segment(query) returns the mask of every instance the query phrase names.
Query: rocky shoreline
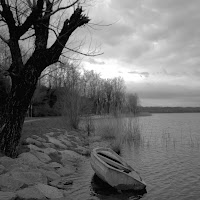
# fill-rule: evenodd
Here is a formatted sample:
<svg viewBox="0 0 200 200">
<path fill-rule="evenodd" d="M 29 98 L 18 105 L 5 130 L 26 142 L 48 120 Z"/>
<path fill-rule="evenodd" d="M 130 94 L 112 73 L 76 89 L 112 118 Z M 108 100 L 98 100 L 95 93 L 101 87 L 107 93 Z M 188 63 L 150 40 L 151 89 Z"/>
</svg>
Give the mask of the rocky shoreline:
<svg viewBox="0 0 200 200">
<path fill-rule="evenodd" d="M 25 139 L 22 143 L 21 148 L 23 151 L 19 154 L 17 158 L 13 159 L 5 156 L 0 158 L 0 200 L 45 200 L 49 199 L 54 200 L 63 200 L 69 199 L 67 195 L 74 181 L 68 178 L 69 175 L 76 173 L 77 169 L 76 164 L 78 160 L 84 160 L 86 156 L 90 155 L 89 144 L 89 139 L 85 134 L 81 132 L 61 130 L 58 129 L 53 132 L 47 133 L 42 136 L 33 135 Z"/>
</svg>

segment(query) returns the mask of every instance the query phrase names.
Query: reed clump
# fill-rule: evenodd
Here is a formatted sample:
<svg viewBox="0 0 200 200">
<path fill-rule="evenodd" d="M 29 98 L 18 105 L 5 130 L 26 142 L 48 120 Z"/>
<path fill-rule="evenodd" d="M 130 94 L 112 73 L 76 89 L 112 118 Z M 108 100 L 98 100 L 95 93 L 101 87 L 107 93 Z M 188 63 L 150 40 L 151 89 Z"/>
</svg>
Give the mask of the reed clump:
<svg viewBox="0 0 200 200">
<path fill-rule="evenodd" d="M 124 144 L 128 144 L 130 145 L 134 143 L 132 142 L 140 141 L 141 137 L 139 123 L 139 119 L 133 117 L 129 118 L 123 117 L 106 117 L 95 121 L 94 125 L 95 129 L 95 135 L 101 136 L 103 140 L 110 140 L 111 142 L 111 148 L 116 152 L 120 151 L 122 145 Z"/>
</svg>

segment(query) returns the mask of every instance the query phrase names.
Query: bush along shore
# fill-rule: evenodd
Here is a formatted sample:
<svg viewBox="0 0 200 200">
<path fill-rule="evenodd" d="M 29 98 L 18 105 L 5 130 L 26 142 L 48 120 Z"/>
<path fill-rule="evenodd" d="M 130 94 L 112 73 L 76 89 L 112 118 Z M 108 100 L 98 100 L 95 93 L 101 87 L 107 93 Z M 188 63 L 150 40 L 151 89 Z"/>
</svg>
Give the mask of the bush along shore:
<svg viewBox="0 0 200 200">
<path fill-rule="evenodd" d="M 77 172 L 77 162 L 85 159 L 89 154 L 87 135 L 79 131 L 69 131 L 56 129 L 55 131 L 46 133 L 39 136 L 33 134 L 22 140 L 20 148 L 20 154 L 14 159 L 4 156 L 0 156 L 0 200 L 14 200 L 35 199 L 39 200 L 54 199 L 60 200 L 67 199 L 67 195 L 73 183 L 74 182 L 67 177 L 70 175 Z"/>
</svg>

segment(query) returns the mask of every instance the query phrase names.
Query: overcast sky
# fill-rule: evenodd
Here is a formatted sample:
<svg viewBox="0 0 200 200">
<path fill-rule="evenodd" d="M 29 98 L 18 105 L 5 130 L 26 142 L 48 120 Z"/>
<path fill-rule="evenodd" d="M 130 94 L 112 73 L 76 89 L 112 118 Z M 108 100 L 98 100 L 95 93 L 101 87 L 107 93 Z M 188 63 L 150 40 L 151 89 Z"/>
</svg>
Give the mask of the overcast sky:
<svg viewBox="0 0 200 200">
<path fill-rule="evenodd" d="M 89 9 L 89 15 L 91 19 L 91 23 L 111 24 L 113 25 L 102 27 L 95 27 L 97 30 L 92 31 L 92 40 L 101 45 L 101 50 L 105 53 L 98 57 L 85 58 L 83 64 L 88 69 L 92 69 L 102 74 L 102 77 L 107 77 L 120 76 L 124 78 L 128 91 L 138 94 L 141 100 L 142 106 L 200 106 L 200 10 L 200 0 L 102 0 L 96 2 L 95 6 Z"/>
</svg>

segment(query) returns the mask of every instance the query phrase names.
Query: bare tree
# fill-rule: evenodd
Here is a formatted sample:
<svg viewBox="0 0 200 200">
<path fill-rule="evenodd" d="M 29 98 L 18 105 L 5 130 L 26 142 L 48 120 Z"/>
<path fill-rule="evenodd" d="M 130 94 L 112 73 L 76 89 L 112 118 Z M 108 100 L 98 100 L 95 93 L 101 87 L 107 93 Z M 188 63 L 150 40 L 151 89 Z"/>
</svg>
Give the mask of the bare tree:
<svg viewBox="0 0 200 200">
<path fill-rule="evenodd" d="M 129 112 L 135 115 L 138 114 L 139 110 L 139 106 L 140 104 L 138 95 L 136 93 L 134 94 L 127 94 L 127 104 L 128 112 Z"/>
<path fill-rule="evenodd" d="M 61 0 L 29 0 L 25 1 L 11 0 L 0 0 L 0 25 L 8 34 L 4 36 L 0 35 L 1 40 L 5 42 L 8 46 L 11 54 L 12 62 L 7 70 L 1 70 L 1 73 L 5 76 L 9 76 L 12 81 L 11 89 L 6 101 L 4 112 L 0 120 L 0 151 L 6 155 L 12 157 L 16 156 L 17 151 L 16 151 L 20 138 L 22 128 L 27 110 L 36 87 L 38 79 L 45 68 L 52 64 L 57 62 L 65 46 L 73 32 L 78 28 L 88 23 L 89 19 L 83 12 L 81 5 L 81 0 L 76 0 L 72 1 L 68 0 L 63 1 Z M 32 38 L 33 44 L 33 49 L 31 54 L 27 61 L 23 62 L 23 55 L 20 46 L 20 42 L 26 42 L 28 38 Z M 65 11 L 68 10 L 72 14 L 68 17 L 60 14 L 61 11 Z M 60 20 L 53 20 L 55 15 L 61 16 Z M 50 32 L 54 33 L 54 37 L 50 38 Z M 51 43 L 47 43 L 50 41 L 51 39 Z"/>
</svg>

